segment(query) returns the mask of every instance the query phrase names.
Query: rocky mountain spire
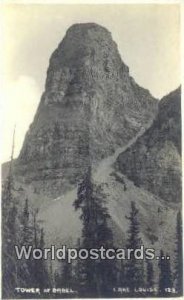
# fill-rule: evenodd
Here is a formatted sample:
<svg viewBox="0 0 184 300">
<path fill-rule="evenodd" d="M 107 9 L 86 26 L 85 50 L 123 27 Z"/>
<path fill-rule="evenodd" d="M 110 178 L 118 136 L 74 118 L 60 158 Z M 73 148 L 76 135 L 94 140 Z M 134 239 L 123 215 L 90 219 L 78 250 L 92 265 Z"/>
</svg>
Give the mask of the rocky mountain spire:
<svg viewBox="0 0 184 300">
<path fill-rule="evenodd" d="M 16 174 L 25 181 L 31 182 L 36 186 L 42 186 L 46 191 L 56 195 L 67 189 L 81 178 L 89 166 L 97 163 L 103 158 L 113 153 L 117 147 L 125 145 L 143 127 L 151 122 L 157 111 L 157 102 L 148 91 L 138 86 L 129 74 L 129 69 L 122 61 L 116 44 L 113 40 L 109 31 L 101 26 L 93 23 L 75 24 L 68 29 L 64 38 L 52 55 L 50 59 L 45 88 L 33 122 L 28 131 L 19 157 L 16 163 Z"/>
</svg>

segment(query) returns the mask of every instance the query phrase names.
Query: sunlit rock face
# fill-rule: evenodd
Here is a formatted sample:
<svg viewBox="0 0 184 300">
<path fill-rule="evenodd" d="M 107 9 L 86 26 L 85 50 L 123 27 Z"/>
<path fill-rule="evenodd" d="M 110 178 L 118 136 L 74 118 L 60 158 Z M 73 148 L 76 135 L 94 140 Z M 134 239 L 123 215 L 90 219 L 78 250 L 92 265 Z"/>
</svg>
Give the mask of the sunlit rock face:
<svg viewBox="0 0 184 300">
<path fill-rule="evenodd" d="M 160 101 L 158 114 L 151 127 L 145 132 L 143 136 L 138 139 L 136 143 L 119 156 L 117 163 L 117 167 L 133 181 L 138 186 L 143 187 L 167 201 L 172 202 L 181 202 L 181 90 L 179 87 L 178 89 L 166 96 Z"/>
<path fill-rule="evenodd" d="M 90 23 L 88 24 L 76 24 L 69 28 L 64 38 L 52 55 L 50 60 L 45 87 L 35 118 L 28 131 L 19 157 L 15 165 L 16 175 L 23 181 L 31 184 L 49 194 L 57 196 L 63 191 L 67 190 L 83 176 L 89 165 L 94 166 L 102 159 L 112 154 L 116 148 L 127 144 L 137 133 L 141 129 L 151 122 L 157 111 L 157 102 L 148 91 L 138 86 L 129 74 L 129 69 L 122 61 L 116 44 L 113 40 L 109 31 L 96 24 Z"/>
</svg>

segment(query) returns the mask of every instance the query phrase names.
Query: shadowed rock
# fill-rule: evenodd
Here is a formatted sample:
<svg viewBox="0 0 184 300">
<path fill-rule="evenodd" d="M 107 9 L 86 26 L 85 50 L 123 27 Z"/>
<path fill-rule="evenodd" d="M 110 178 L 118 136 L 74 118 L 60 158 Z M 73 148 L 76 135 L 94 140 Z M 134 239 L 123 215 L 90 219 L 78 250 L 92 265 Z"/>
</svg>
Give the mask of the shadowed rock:
<svg viewBox="0 0 184 300">
<path fill-rule="evenodd" d="M 181 89 L 179 88 L 163 98 L 160 102 L 158 115 L 150 128 L 138 139 L 136 143 L 120 155 L 117 161 L 118 168 L 132 180 L 137 186 L 141 186 L 143 187 L 167 201 L 174 202 L 181 202 Z"/>
</svg>

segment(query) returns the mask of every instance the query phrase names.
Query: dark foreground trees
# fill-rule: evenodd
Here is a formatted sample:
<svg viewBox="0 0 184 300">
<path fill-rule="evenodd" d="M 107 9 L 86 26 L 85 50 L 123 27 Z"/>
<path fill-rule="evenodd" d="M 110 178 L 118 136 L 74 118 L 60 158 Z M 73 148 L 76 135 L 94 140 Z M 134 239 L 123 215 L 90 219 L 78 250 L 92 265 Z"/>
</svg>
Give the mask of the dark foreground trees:
<svg viewBox="0 0 184 300">
<path fill-rule="evenodd" d="M 104 197 L 102 193 L 101 188 L 96 186 L 92 181 L 91 173 L 91 169 L 89 169 L 84 179 L 80 185 L 78 189 L 77 198 L 74 203 L 75 208 L 76 210 L 81 209 L 81 218 L 83 226 L 82 231 L 82 235 L 81 248 L 84 248 L 88 250 L 92 248 L 99 248 L 102 246 L 107 249 L 109 248 L 113 248 L 113 235 L 108 223 L 110 218 L 107 208 L 105 205 Z M 115 263 L 107 259 L 103 260 L 95 260 L 87 259 L 78 263 L 80 271 L 79 278 L 79 289 L 82 296 L 88 296 L 92 297 L 99 296 L 97 297 L 104 296 L 108 297 L 112 295 L 112 290 L 115 283 L 116 276 L 115 273 Z"/>
<path fill-rule="evenodd" d="M 33 211 L 30 204 L 29 200 L 25 199 L 21 209 L 17 210 L 17 203 L 14 191 L 13 177 L 9 176 L 3 188 L 2 198 L 3 218 L 3 258 L 2 262 L 3 272 L 2 285 L 3 283 L 3 298 L 15 298 L 14 288 L 19 286 L 24 287 L 39 287 L 41 291 L 40 297 L 44 298 L 46 294 L 42 294 L 43 289 L 56 287 L 61 288 L 70 288 L 78 293 L 65 295 L 62 297 L 120 297 L 125 295 L 127 297 L 155 296 L 155 294 L 150 292 L 136 292 L 140 288 L 148 288 L 159 287 L 159 296 L 172 296 L 167 292 L 167 288 L 172 288 L 174 278 L 176 289 L 181 296 L 182 265 L 181 254 L 182 245 L 181 234 L 181 216 L 179 213 L 177 219 L 175 272 L 173 275 L 169 260 L 159 260 L 159 279 L 158 276 L 158 270 L 154 261 L 144 261 L 140 259 L 135 259 L 133 255 L 130 260 L 124 260 L 117 262 L 116 260 L 100 259 L 93 260 L 89 259 L 83 260 L 79 259 L 71 264 L 66 261 L 58 264 L 58 269 L 55 269 L 55 265 L 43 260 L 24 260 L 18 261 L 15 257 L 14 244 L 20 246 L 24 245 L 42 249 L 46 246 L 44 230 L 40 227 L 37 219 L 38 211 Z M 84 179 L 78 187 L 77 198 L 74 203 L 75 210 L 80 210 L 80 216 L 82 223 L 82 235 L 76 247 L 79 249 L 83 248 L 88 250 L 101 248 L 102 246 L 106 249 L 115 249 L 111 223 L 112 221 L 109 214 L 102 189 L 93 182 L 90 168 Z M 129 224 L 126 237 L 126 248 L 135 250 L 140 248 L 142 244 L 140 228 L 140 221 L 139 213 L 135 202 L 131 202 L 130 212 L 127 218 Z M 129 287 L 130 293 L 118 294 L 114 293 L 114 287 Z M 47 297 L 53 298 L 52 292 Z M 165 255 L 162 251 L 160 255 Z M 61 295 L 56 296 L 61 298 Z"/>
<path fill-rule="evenodd" d="M 3 218 L 2 227 L 3 225 L 2 232 L 2 294 L 4 299 L 17 297 L 16 290 L 17 287 L 39 287 L 42 289 L 48 285 L 48 277 L 49 279 L 46 263 L 44 260 L 36 261 L 31 258 L 27 260 L 24 258 L 18 260 L 15 249 L 15 245 L 19 247 L 19 249 L 23 246 L 44 249 L 44 232 L 39 226 L 34 213 L 30 209 L 28 199 L 26 199 L 22 210 L 18 209 L 18 201 L 15 196 L 14 182 L 13 177 L 9 175 L 3 187 L 2 194 L 2 220 Z"/>
<path fill-rule="evenodd" d="M 144 260 L 142 260 L 136 259 L 132 252 L 131 259 L 127 261 L 126 266 L 126 271 L 125 275 L 126 281 L 126 285 L 129 287 L 131 296 L 132 295 L 137 295 L 138 293 L 135 294 L 135 290 L 141 287 L 145 287 L 144 278 Z M 126 248 L 135 250 L 140 248 L 143 243 L 142 242 L 140 235 L 140 226 L 138 218 L 138 210 L 136 207 L 135 202 L 131 201 L 131 207 L 130 214 L 127 218 L 129 221 L 129 225 L 127 243 Z"/>
<path fill-rule="evenodd" d="M 182 296 L 183 290 L 183 254 L 182 235 L 182 218 L 181 211 L 179 211 L 177 215 L 176 234 L 176 246 L 175 257 L 176 255 L 175 262 L 175 267 L 174 274 L 176 291 L 178 295 L 178 296 Z"/>
<path fill-rule="evenodd" d="M 18 283 L 17 272 L 17 263 L 13 246 L 17 243 L 17 210 L 16 201 L 13 194 L 14 184 L 13 178 L 10 172 L 8 177 L 2 189 L 2 267 L 3 271 L 2 278 L 2 289 L 3 295 L 6 295 L 7 291 L 9 291 L 12 297 L 14 293 L 14 286 Z"/>
<path fill-rule="evenodd" d="M 158 264 L 160 271 L 159 276 L 158 291 L 158 295 L 161 297 L 168 297 L 170 294 L 171 293 L 167 290 L 170 289 L 173 287 L 172 273 L 171 272 L 170 260 L 166 258 L 168 255 L 167 253 L 166 257 L 162 249 L 160 252 L 160 259 Z"/>
</svg>

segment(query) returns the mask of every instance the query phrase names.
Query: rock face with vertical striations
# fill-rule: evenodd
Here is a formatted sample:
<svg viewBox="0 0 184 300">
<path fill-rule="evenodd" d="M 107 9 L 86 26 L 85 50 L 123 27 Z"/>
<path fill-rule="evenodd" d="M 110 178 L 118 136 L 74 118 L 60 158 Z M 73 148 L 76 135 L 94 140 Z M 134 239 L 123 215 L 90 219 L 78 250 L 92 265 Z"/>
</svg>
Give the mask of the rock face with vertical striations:
<svg viewBox="0 0 184 300">
<path fill-rule="evenodd" d="M 16 175 L 22 180 L 46 191 L 47 195 L 57 196 L 63 191 L 67 190 L 80 179 L 86 171 L 89 165 L 95 165 L 102 159 L 112 154 L 116 148 L 127 144 L 130 139 L 134 137 L 139 130 L 151 122 L 157 111 L 157 102 L 148 91 L 137 85 L 129 73 L 129 69 L 122 61 L 115 43 L 112 39 L 110 32 L 97 24 L 90 23 L 88 24 L 76 24 L 69 28 L 64 38 L 52 55 L 50 59 L 45 88 L 33 122 L 28 131 L 20 155 L 15 164 Z"/>
<path fill-rule="evenodd" d="M 181 201 L 181 121 L 181 90 L 179 87 L 178 89 L 166 96 L 160 101 L 159 106 L 158 114 L 151 127 L 137 140 L 135 144 L 130 147 L 117 158 L 117 165 L 120 170 L 124 174 L 138 186 L 146 188 L 149 191 L 167 201 L 173 203 Z"/>
</svg>

